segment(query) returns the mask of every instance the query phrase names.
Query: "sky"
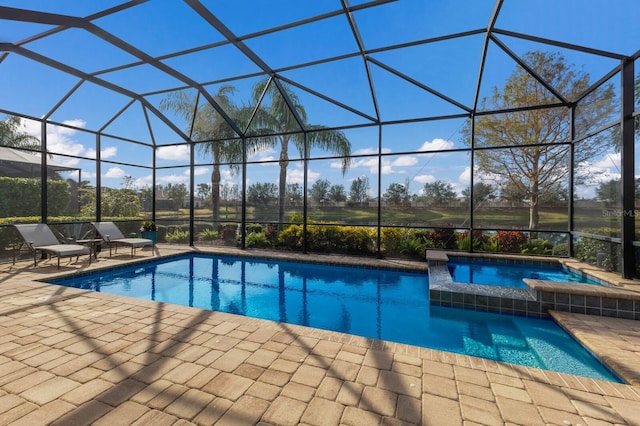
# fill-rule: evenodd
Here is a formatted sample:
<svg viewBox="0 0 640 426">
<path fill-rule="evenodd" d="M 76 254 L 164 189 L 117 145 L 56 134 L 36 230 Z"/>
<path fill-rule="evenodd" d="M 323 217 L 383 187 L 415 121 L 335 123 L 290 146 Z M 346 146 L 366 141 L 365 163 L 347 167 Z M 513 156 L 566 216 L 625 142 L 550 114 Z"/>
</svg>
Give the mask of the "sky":
<svg viewBox="0 0 640 426">
<path fill-rule="evenodd" d="M 368 68 L 375 93 L 374 103 L 365 65 L 359 56 L 296 69 L 286 67 L 359 51 L 345 16 L 336 16 L 314 23 L 244 40 L 246 45 L 279 75 L 333 99 L 346 108 L 342 108 L 304 90 L 294 89 L 306 110 L 308 123 L 329 126 L 348 126 L 370 123 L 377 109 L 383 122 L 465 114 L 459 104 L 472 109 L 479 75 L 484 34 L 475 34 L 439 42 L 384 51 L 375 49 L 413 41 L 486 28 L 495 2 L 486 0 L 443 1 L 405 0 L 352 12 L 365 49 L 371 51 Z M 119 187 L 128 175 L 140 187 L 151 185 L 152 148 L 144 144 L 157 143 L 157 167 L 182 167 L 158 170 L 158 183 L 189 183 L 189 147 L 175 145 L 181 137 L 151 113 L 146 115 L 141 103 L 86 81 L 77 86 L 79 79 L 12 52 L 0 64 L 0 109 L 48 119 L 71 127 L 48 125 L 48 150 L 57 154 L 54 161 L 82 169 L 82 179 L 95 184 L 95 168 L 90 160 L 96 157 L 95 135 L 81 130 L 88 129 L 143 142 L 139 144 L 103 136 L 101 146 L 103 186 Z M 343 177 L 338 160 L 324 159 L 309 161 L 308 177 L 310 184 L 320 178 L 348 187 L 354 179 L 366 175 L 375 194 L 379 170 L 382 192 L 392 183 L 409 183 L 411 193 L 419 193 L 425 184 L 444 179 L 459 193 L 470 184 L 469 154 L 445 150 L 467 147 L 462 137 L 463 118 L 383 126 L 382 163 L 379 168 L 377 157 L 365 157 L 378 152 L 378 128 L 374 127 L 344 130 L 356 157 Z M 223 36 L 182 1 L 153 0 L 93 22 L 97 27 L 110 32 L 148 55 L 154 56 L 189 79 L 202 82 L 209 93 L 216 93 L 223 80 L 235 87 L 233 100 L 242 105 L 251 104 L 251 91 L 261 69 L 233 46 L 221 46 L 167 59 L 161 55 L 223 41 Z M 505 0 L 495 28 L 564 42 L 623 55 L 634 55 L 640 47 L 640 11 L 632 0 L 605 2 L 592 0 L 536 1 Z M 73 28 L 21 45 L 28 50 L 46 56 L 133 92 L 144 94 L 145 103 L 159 109 L 166 94 L 153 92 L 183 87 L 185 83 L 147 64 L 109 72 L 102 72 L 138 60 L 84 29 Z M 338 0 L 307 1 L 210 0 L 201 2 L 238 37 L 342 8 Z M 495 36 L 519 57 L 531 50 L 544 49 L 562 54 L 576 69 L 589 73 L 592 84 L 619 64 L 618 60 L 568 49 L 552 47 L 506 35 Z M 81 2 L 66 0 L 4 0 L 1 5 L 83 17 L 124 2 L 112 0 Z M 489 45 L 479 96 L 489 96 L 494 87 L 502 87 L 516 64 L 495 42 Z M 620 155 L 613 150 L 591 160 L 587 168 L 591 185 L 578 187 L 578 196 L 591 197 L 598 182 L 620 177 Z M 0 42 L 16 43 L 54 27 L 0 19 Z M 277 163 L 250 164 L 247 183 L 277 181 Z M 210 182 L 210 159 L 196 151 L 195 183 Z M 293 161 L 288 168 L 288 183 L 303 183 L 302 161 Z M 276 160 L 279 154 L 275 149 L 262 151 L 248 159 L 253 162 Z M 456 102 L 448 102 L 397 76 L 392 69 Z M 40 124 L 24 119 L 25 131 L 40 137 Z M 185 119 L 163 111 L 183 131 L 189 127 Z M 223 182 L 239 184 L 239 177 L 224 168 Z M 312 157 L 325 157 L 331 154 L 314 148 Z M 619 76 L 610 81 L 619 94 Z M 290 159 L 299 160 L 299 154 L 290 148 Z M 228 81 L 239 74 L 251 77 Z"/>
</svg>

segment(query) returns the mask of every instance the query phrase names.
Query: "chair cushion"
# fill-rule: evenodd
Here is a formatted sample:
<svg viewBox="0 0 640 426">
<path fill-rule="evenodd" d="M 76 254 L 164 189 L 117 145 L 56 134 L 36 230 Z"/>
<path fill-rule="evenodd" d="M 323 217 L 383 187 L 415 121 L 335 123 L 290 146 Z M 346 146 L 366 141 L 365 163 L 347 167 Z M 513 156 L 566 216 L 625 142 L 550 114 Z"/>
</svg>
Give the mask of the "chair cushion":
<svg viewBox="0 0 640 426">
<path fill-rule="evenodd" d="M 90 254 L 90 248 L 86 246 L 74 244 L 59 244 L 55 245 L 41 246 L 35 248 L 42 251 L 55 254 L 61 257 Z"/>
<path fill-rule="evenodd" d="M 115 243 L 122 244 L 135 247 L 141 247 L 149 245 L 153 245 L 153 241 L 149 239 L 139 238 L 124 238 L 120 239 L 110 240 L 110 242 Z"/>
</svg>

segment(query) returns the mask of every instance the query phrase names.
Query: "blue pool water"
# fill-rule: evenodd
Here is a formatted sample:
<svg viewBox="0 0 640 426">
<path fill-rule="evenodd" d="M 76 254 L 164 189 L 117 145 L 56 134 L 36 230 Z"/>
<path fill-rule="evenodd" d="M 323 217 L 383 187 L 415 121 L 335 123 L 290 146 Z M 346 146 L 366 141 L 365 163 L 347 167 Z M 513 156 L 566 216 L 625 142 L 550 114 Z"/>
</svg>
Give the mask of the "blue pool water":
<svg viewBox="0 0 640 426">
<path fill-rule="evenodd" d="M 119 269 L 51 281 L 55 284 L 207 309 L 296 324 L 481 357 L 495 360 L 613 381 L 619 381 L 594 357 L 552 321 L 429 305 L 428 277 L 422 273 L 243 258 L 195 254 L 125 267 Z"/>
<path fill-rule="evenodd" d="M 565 269 L 560 265 L 532 264 L 508 264 L 475 259 L 454 259 L 447 263 L 449 271 L 454 282 L 468 283 L 499 286 L 506 286 L 516 288 L 526 288 L 526 284 L 521 280 L 525 278 L 596 285 L 600 285 L 600 283 L 578 274 Z"/>
</svg>

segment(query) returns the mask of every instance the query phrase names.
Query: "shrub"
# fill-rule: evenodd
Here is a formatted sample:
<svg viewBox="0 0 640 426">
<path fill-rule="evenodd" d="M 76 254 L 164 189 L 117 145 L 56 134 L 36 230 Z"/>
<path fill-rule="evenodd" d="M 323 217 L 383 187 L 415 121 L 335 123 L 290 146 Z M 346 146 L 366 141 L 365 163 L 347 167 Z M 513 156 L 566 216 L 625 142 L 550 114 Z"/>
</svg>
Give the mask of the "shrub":
<svg viewBox="0 0 640 426">
<path fill-rule="evenodd" d="M 270 224 L 269 224 L 264 232 L 265 236 L 274 244 L 277 242 L 278 234 L 278 229 L 276 225 Z"/>
<path fill-rule="evenodd" d="M 38 178 L 14 178 L 2 176 L 0 180 L 0 217 L 17 216 L 34 216 L 40 214 L 41 202 L 41 180 Z M 47 203 L 48 214 L 53 216 L 66 214 L 70 199 L 70 192 L 68 183 L 64 180 L 57 180 L 51 179 L 47 181 L 47 190 L 48 192 Z"/>
<path fill-rule="evenodd" d="M 620 255 L 620 245 L 587 237 L 583 237 L 574 243 L 575 256 L 577 259 L 586 263 L 597 266 L 610 271 L 619 271 Z M 603 235 L 607 235 L 613 231 L 609 228 L 584 229 L 585 233 Z"/>
<path fill-rule="evenodd" d="M 456 237 L 456 233 L 454 229 L 450 228 L 436 228 L 429 234 L 428 238 L 433 242 L 433 247 L 437 248 L 448 249 L 457 247 Z"/>
<path fill-rule="evenodd" d="M 498 231 L 496 234 L 496 240 L 498 247 L 501 252 L 514 253 L 521 253 L 521 245 L 527 242 L 527 236 L 523 232 L 519 231 Z"/>
<path fill-rule="evenodd" d="M 266 236 L 263 232 L 252 232 L 246 236 L 245 243 L 247 247 L 264 248 L 268 248 L 272 247 L 272 243 Z"/>
<path fill-rule="evenodd" d="M 208 228 L 203 230 L 198 233 L 198 239 L 202 241 L 210 241 L 215 240 L 219 238 L 219 233 L 211 228 Z"/>
<path fill-rule="evenodd" d="M 261 224 L 247 224 L 245 228 L 246 229 L 246 233 L 247 235 L 253 233 L 259 233 L 263 232 L 263 228 Z"/>
<path fill-rule="evenodd" d="M 188 243 L 189 241 L 189 235 L 190 237 L 189 231 L 183 231 L 178 229 L 174 231 L 174 232 L 166 234 L 166 241 L 169 243 Z"/>
<path fill-rule="evenodd" d="M 316 252 L 335 253 L 368 254 L 374 252 L 373 235 L 371 229 L 365 227 L 343 226 L 335 224 L 314 223 L 307 226 L 307 246 L 308 250 Z M 303 228 L 301 225 L 293 224 L 288 226 L 277 234 L 277 243 L 283 247 L 291 249 L 299 249 L 303 247 L 304 241 Z M 271 231 L 275 234 L 275 230 Z"/>
<path fill-rule="evenodd" d="M 552 250 L 552 255 L 561 257 L 568 256 L 569 256 L 569 245 L 566 243 L 559 243 L 554 246 Z"/>
<path fill-rule="evenodd" d="M 298 249 L 302 248 L 303 244 L 303 227 L 300 225 L 290 225 L 278 233 L 277 241 L 279 245 L 289 249 Z"/>
<path fill-rule="evenodd" d="M 469 250 L 472 243 L 474 251 L 477 251 L 481 249 L 490 241 L 490 237 L 484 233 L 480 230 L 474 230 L 472 234 L 474 239 L 471 242 L 470 234 L 468 230 L 461 232 L 456 234 L 456 242 L 458 250 Z"/>
<path fill-rule="evenodd" d="M 235 242 L 237 238 L 237 224 L 227 224 L 222 227 L 221 231 L 222 239 L 226 242 Z"/>
<path fill-rule="evenodd" d="M 433 241 L 430 238 L 431 233 L 429 231 L 421 230 L 412 230 L 407 235 L 402 244 L 401 253 L 423 260 L 426 255 L 426 250 L 430 248 L 436 248 Z"/>
<path fill-rule="evenodd" d="M 552 253 L 553 245 L 547 240 L 532 239 L 526 243 L 521 245 L 521 253 L 528 255 L 551 255 Z"/>
<path fill-rule="evenodd" d="M 496 253 L 500 252 L 500 247 L 499 247 L 497 239 L 495 235 L 493 235 L 484 243 L 482 245 L 482 251 L 492 253 Z"/>
<path fill-rule="evenodd" d="M 406 235 L 406 231 L 401 229 L 395 228 L 381 228 L 381 244 L 384 251 L 389 252 L 400 252 L 404 239 Z"/>
</svg>

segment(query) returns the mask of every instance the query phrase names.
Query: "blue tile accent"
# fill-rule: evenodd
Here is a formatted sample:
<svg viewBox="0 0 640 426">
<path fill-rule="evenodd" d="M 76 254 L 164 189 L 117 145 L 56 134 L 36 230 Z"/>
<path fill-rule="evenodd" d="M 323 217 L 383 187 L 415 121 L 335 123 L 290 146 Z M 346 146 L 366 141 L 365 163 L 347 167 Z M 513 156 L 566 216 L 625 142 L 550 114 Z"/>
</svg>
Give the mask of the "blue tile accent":
<svg viewBox="0 0 640 426">
<path fill-rule="evenodd" d="M 635 298 L 629 299 L 628 293 L 623 298 L 595 295 L 586 295 L 573 292 L 572 286 L 566 286 L 560 290 L 556 287 L 536 286 L 538 292 L 529 288 L 523 289 L 516 289 L 507 287 L 478 285 L 474 284 L 454 282 L 444 261 L 436 261 L 428 260 L 428 267 L 431 303 L 435 305 L 458 307 L 475 310 L 488 311 L 535 317 L 548 317 L 548 311 L 553 310 L 584 314 L 640 320 L 640 294 Z M 499 259 L 496 262 L 509 263 L 533 263 L 527 260 Z M 543 260 L 538 263 L 549 263 Z"/>
</svg>

